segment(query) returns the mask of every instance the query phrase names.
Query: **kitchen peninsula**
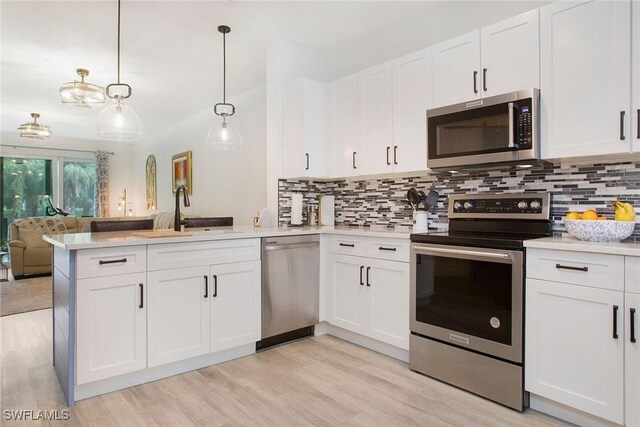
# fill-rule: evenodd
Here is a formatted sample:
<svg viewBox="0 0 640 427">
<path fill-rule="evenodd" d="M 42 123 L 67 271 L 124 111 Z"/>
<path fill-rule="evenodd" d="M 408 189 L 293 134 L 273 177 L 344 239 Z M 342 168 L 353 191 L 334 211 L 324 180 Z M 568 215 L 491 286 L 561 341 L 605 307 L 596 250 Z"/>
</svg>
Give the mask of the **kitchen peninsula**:
<svg viewBox="0 0 640 427">
<path fill-rule="evenodd" d="M 326 258 L 337 252 L 355 260 L 369 257 L 375 275 L 375 262 L 382 263 L 386 271 L 399 271 L 399 303 L 402 309 L 392 305 L 379 319 L 388 323 L 387 333 L 382 321 L 378 323 L 375 349 L 401 359 L 408 358 L 408 293 L 409 229 L 398 230 L 345 227 L 256 228 L 250 227 L 219 227 L 210 229 L 195 229 L 177 236 L 157 238 L 136 236 L 133 232 L 79 233 L 44 236 L 45 240 L 53 245 L 53 291 L 54 365 L 69 407 L 79 400 L 196 369 L 255 353 L 255 343 L 261 339 L 261 266 L 260 239 L 266 237 L 321 234 L 320 266 L 327 262 Z M 330 322 L 332 310 L 323 311 L 323 294 L 332 292 L 327 285 L 339 271 L 330 267 L 320 269 L 320 318 L 341 327 L 339 320 Z M 378 250 L 381 246 L 397 248 L 393 252 Z"/>
</svg>

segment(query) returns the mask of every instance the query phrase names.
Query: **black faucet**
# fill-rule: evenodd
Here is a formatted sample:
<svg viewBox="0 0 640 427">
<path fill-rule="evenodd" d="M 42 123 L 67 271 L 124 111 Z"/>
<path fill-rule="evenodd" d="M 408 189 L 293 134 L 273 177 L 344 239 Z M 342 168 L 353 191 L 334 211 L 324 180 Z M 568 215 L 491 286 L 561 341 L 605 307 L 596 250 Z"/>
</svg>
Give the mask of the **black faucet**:
<svg viewBox="0 0 640 427">
<path fill-rule="evenodd" d="M 180 206 L 179 199 L 180 191 L 184 192 L 183 193 L 183 202 L 185 207 L 189 207 L 190 205 L 187 188 L 183 185 L 181 185 L 176 189 L 175 198 L 175 206 L 174 231 L 181 231 L 181 227 L 182 223 L 180 216 Z"/>
</svg>

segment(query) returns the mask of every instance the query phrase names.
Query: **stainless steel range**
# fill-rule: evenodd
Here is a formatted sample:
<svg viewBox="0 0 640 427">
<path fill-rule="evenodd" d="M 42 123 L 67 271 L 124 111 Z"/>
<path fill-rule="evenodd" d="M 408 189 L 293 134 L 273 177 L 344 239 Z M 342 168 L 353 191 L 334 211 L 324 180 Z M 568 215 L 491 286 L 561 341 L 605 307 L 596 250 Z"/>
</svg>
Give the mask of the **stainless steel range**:
<svg viewBox="0 0 640 427">
<path fill-rule="evenodd" d="M 449 229 L 448 233 L 413 234 L 411 254 L 411 313 L 410 368 L 521 411 L 528 406 L 528 397 L 524 390 L 523 329 L 524 285 L 524 240 L 551 235 L 550 202 L 548 193 L 523 193 L 504 195 L 454 195 L 449 197 Z"/>
</svg>

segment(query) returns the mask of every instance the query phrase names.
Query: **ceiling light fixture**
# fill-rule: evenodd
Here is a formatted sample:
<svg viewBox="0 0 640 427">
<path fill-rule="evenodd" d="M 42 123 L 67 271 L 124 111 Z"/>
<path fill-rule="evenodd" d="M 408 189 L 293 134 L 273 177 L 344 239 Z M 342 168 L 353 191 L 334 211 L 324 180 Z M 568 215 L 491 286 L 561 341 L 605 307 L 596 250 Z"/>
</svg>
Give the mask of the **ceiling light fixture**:
<svg viewBox="0 0 640 427">
<path fill-rule="evenodd" d="M 80 81 L 67 82 L 60 87 L 59 92 L 62 103 L 74 105 L 82 107 L 90 108 L 96 105 L 104 104 L 105 100 L 104 88 L 95 84 L 89 83 L 84 80 L 89 74 L 89 70 L 85 69 L 79 68 L 75 70 L 80 78 Z"/>
<path fill-rule="evenodd" d="M 98 116 L 97 129 L 98 136 L 105 138 L 121 141 L 132 141 L 141 139 L 143 135 L 143 128 L 140 119 L 133 109 L 123 103 L 123 100 L 129 98 L 132 92 L 131 86 L 120 81 L 120 42 L 121 38 L 120 34 L 121 22 L 121 0 L 118 0 L 117 55 L 117 83 L 112 83 L 106 87 L 106 95 L 114 100 L 111 103 L 105 106 Z"/>
<path fill-rule="evenodd" d="M 238 131 L 228 127 L 227 118 L 235 115 L 235 106 L 226 102 L 226 36 L 231 30 L 229 26 L 220 25 L 217 30 L 223 35 L 223 102 L 219 103 L 214 106 L 214 113 L 222 118 L 221 124 L 213 124 L 209 131 L 207 138 L 207 144 L 211 144 L 216 148 L 220 150 L 230 150 L 242 148 L 243 142 L 241 134 Z"/>
<path fill-rule="evenodd" d="M 30 123 L 25 123 L 19 126 L 18 128 L 21 137 L 34 138 L 39 139 L 43 139 L 47 138 L 51 135 L 51 131 L 49 126 L 38 123 L 37 121 L 41 114 L 35 113 L 31 113 L 31 116 L 34 120 Z"/>
</svg>

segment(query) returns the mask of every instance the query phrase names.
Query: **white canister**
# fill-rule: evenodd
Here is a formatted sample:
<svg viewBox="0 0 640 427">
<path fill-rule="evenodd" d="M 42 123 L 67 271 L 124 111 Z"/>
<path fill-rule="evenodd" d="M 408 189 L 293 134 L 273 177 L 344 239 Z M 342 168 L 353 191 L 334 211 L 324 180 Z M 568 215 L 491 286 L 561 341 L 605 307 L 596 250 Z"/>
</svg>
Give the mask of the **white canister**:
<svg viewBox="0 0 640 427">
<path fill-rule="evenodd" d="M 303 207 L 303 194 L 299 193 L 292 194 L 291 211 L 291 225 L 301 225 L 303 217 L 302 213 Z"/>
<path fill-rule="evenodd" d="M 428 232 L 428 215 L 427 211 L 414 211 L 413 232 Z"/>
</svg>

